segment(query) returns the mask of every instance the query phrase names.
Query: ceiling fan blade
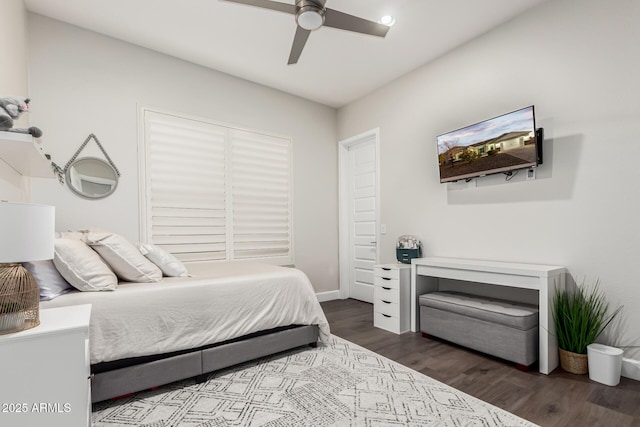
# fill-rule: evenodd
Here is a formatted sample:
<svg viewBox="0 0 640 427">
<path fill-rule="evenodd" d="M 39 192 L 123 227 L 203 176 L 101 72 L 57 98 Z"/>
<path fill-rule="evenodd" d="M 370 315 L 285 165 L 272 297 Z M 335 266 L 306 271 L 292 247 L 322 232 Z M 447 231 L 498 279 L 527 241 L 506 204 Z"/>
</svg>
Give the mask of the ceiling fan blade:
<svg viewBox="0 0 640 427">
<path fill-rule="evenodd" d="M 288 65 L 296 64 L 311 32 L 310 30 L 306 30 L 298 26 L 295 34 L 288 62 Z"/>
<path fill-rule="evenodd" d="M 266 0 L 223 0 L 226 1 L 233 2 L 262 8 L 269 9 L 292 14 L 296 14 L 296 6 L 292 4 L 288 4 L 274 1 Z"/>
<path fill-rule="evenodd" d="M 385 37 L 389 29 L 389 27 L 385 25 L 331 9 L 327 8 L 325 11 L 325 17 L 324 26 L 355 32 L 367 34 L 381 37 Z"/>
</svg>

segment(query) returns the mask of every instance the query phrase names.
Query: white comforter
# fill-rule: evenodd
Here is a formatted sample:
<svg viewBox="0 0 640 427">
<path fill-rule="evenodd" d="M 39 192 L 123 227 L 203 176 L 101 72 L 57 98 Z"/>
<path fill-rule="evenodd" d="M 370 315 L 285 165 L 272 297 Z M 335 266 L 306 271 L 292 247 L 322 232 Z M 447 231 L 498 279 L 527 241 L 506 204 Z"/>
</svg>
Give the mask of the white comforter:
<svg viewBox="0 0 640 427">
<path fill-rule="evenodd" d="M 194 348 L 227 340 L 262 330 L 294 324 L 319 326 L 321 342 L 328 342 L 329 326 L 307 276 L 300 270 L 253 262 L 228 262 L 215 265 L 204 274 L 196 277 L 166 278 L 157 283 L 121 283 L 114 292 L 72 292 L 41 304 L 41 309 L 91 303 L 92 307 L 90 330 L 90 360 L 92 364 L 132 357 L 164 353 Z"/>
</svg>

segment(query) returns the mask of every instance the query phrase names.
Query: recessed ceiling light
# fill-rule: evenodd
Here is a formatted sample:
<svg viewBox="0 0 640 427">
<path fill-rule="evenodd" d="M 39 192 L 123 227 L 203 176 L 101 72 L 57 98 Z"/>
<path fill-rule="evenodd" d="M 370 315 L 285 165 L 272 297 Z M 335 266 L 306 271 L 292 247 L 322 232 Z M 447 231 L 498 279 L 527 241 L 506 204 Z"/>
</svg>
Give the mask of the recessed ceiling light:
<svg viewBox="0 0 640 427">
<path fill-rule="evenodd" d="M 389 26 L 393 26 L 394 25 L 396 21 L 394 17 L 390 15 L 384 15 L 386 16 L 382 16 L 379 21 L 381 24 Z"/>
</svg>

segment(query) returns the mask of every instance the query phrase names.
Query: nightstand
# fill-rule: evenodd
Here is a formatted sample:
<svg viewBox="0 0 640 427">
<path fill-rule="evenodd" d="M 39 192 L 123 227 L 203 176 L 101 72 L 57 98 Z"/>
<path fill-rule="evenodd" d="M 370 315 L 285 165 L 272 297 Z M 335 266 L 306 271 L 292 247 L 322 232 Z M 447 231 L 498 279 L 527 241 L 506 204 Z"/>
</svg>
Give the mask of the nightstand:
<svg viewBox="0 0 640 427">
<path fill-rule="evenodd" d="M 409 331 L 410 327 L 410 280 L 411 264 L 405 264 L 395 263 L 374 266 L 374 326 L 380 328 L 399 334 Z"/>
<path fill-rule="evenodd" d="M 16 427 L 46 426 L 51 427 L 83 427 L 91 425 L 90 375 L 89 352 L 89 329 L 91 304 L 40 310 L 40 326 L 20 332 L 0 336 L 0 425 Z"/>
</svg>

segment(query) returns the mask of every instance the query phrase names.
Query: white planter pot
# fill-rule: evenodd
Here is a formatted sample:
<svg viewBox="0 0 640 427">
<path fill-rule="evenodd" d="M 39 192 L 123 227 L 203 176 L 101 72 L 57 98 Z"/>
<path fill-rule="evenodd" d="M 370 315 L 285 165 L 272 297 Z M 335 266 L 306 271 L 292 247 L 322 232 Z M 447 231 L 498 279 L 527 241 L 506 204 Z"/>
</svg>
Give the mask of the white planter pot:
<svg viewBox="0 0 640 427">
<path fill-rule="evenodd" d="M 605 345 L 593 343 L 587 346 L 589 373 L 589 378 L 594 381 L 611 386 L 616 386 L 620 381 L 623 350 Z"/>
</svg>

